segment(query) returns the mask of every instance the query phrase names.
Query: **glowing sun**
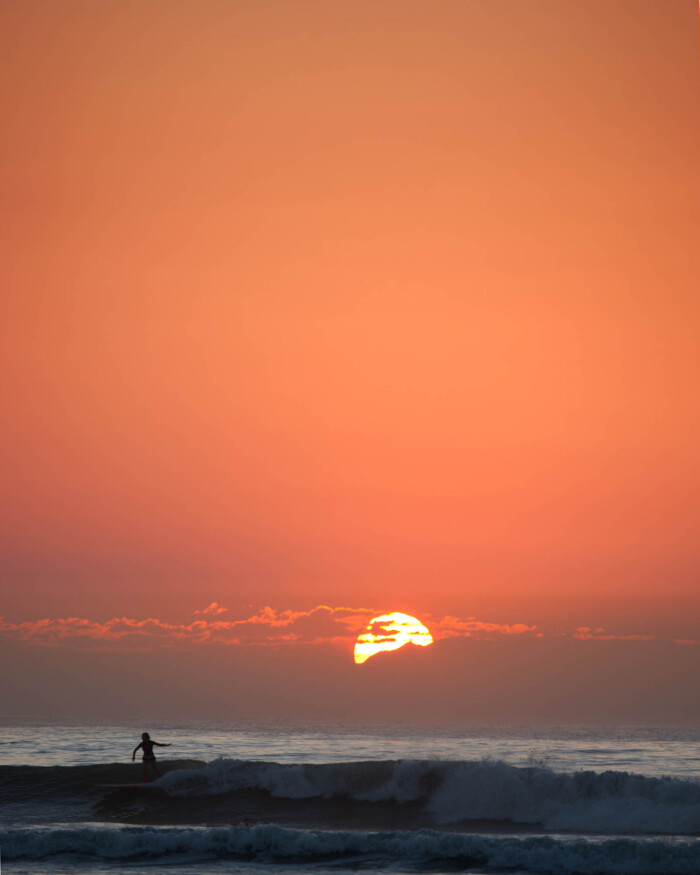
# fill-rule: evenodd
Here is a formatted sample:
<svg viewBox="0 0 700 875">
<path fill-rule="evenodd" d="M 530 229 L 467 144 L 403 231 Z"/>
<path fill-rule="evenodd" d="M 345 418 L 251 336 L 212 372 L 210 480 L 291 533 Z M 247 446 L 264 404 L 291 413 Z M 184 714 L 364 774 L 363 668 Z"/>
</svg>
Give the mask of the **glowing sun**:
<svg viewBox="0 0 700 875">
<path fill-rule="evenodd" d="M 358 636 L 354 651 L 354 660 L 357 665 L 363 663 L 372 656 L 381 651 L 389 651 L 398 649 L 408 643 L 412 643 L 421 646 L 426 646 L 433 643 L 433 639 L 428 629 L 415 618 L 404 613 L 394 612 L 373 618 L 364 631 Z"/>
</svg>

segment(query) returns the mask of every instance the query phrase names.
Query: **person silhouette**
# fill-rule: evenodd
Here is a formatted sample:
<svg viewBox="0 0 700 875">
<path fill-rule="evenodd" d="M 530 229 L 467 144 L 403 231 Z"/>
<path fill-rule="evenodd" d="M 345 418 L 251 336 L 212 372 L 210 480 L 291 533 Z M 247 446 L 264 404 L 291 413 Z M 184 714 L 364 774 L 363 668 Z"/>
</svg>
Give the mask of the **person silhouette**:
<svg viewBox="0 0 700 875">
<path fill-rule="evenodd" d="M 142 733 L 142 741 L 134 750 L 132 754 L 132 762 L 135 761 L 135 757 L 136 753 L 139 749 L 143 749 L 143 772 L 144 784 L 147 780 L 148 776 L 148 766 L 151 765 L 156 776 L 160 778 L 160 773 L 156 764 L 156 759 L 153 750 L 154 746 L 171 746 L 171 743 L 166 744 L 157 742 L 152 740 L 148 732 Z"/>
</svg>

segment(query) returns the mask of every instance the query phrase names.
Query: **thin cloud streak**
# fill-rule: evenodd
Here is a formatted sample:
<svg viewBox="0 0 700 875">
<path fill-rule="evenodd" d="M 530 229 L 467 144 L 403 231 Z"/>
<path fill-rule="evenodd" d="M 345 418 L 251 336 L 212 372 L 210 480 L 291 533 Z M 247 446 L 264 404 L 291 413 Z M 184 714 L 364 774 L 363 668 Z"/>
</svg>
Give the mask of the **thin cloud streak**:
<svg viewBox="0 0 700 875">
<path fill-rule="evenodd" d="M 572 637 L 582 640 L 596 640 L 600 641 L 623 640 L 635 640 L 640 641 L 653 640 L 655 636 L 638 634 L 618 635 L 612 634 L 601 627 L 593 628 L 585 626 L 579 626 Z"/>
<path fill-rule="evenodd" d="M 447 616 L 434 625 L 434 635 L 440 638 L 484 636 L 493 634 L 502 635 L 520 635 L 539 632 L 540 628 L 536 625 L 516 624 L 499 624 L 480 621 L 474 617 L 463 619 L 451 616 Z"/>
</svg>

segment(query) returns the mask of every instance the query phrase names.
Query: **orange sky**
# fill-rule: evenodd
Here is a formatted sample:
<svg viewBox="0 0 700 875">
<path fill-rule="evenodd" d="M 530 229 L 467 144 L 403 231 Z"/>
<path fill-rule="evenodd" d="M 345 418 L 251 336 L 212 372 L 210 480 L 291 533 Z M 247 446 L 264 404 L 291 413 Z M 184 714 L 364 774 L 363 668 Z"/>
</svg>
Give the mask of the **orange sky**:
<svg viewBox="0 0 700 875">
<path fill-rule="evenodd" d="M 700 80 L 696 0 L 279 0 L 15 1 L 0 6 L 3 228 L 0 257 L 3 289 L 4 491 L 1 524 L 3 646 L 21 649 L 20 624 L 78 618 L 98 626 L 119 617 L 185 626 L 211 601 L 227 606 L 231 621 L 251 618 L 266 605 L 279 612 L 345 605 L 481 623 L 534 626 L 570 641 L 580 627 L 667 641 L 700 639 L 697 585 L 700 562 L 699 360 Z"/>
</svg>

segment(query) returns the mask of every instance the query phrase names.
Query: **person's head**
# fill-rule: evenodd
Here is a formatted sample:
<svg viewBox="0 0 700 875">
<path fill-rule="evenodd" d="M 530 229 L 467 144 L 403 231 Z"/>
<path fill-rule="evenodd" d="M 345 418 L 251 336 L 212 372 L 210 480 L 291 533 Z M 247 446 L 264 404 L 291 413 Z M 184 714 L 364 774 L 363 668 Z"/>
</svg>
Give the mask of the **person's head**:
<svg viewBox="0 0 700 875">
<path fill-rule="evenodd" d="M 144 732 L 143 734 L 142 732 L 142 740 L 146 740 L 150 739 L 149 733 L 148 732 Z"/>
</svg>

